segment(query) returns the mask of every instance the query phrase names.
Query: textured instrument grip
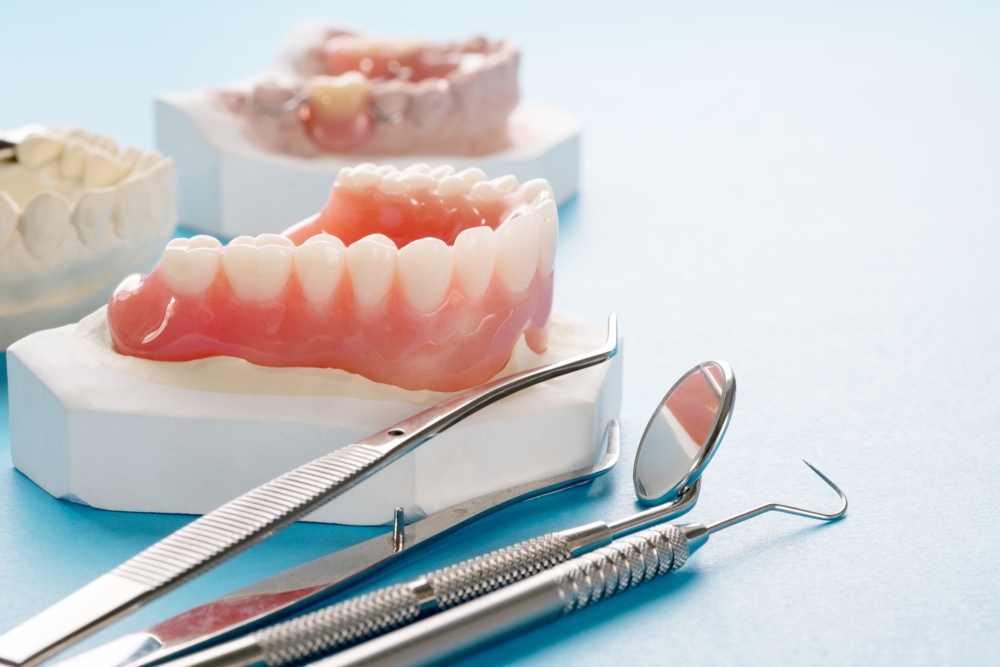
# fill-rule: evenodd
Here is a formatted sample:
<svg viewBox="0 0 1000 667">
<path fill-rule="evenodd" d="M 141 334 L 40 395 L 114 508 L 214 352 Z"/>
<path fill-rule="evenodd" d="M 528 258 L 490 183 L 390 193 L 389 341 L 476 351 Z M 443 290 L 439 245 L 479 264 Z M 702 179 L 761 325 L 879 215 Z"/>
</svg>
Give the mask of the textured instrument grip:
<svg viewBox="0 0 1000 667">
<path fill-rule="evenodd" d="M 431 606 L 437 610 L 449 608 L 554 567 L 571 558 L 571 547 L 568 540 L 556 532 L 496 551 L 434 572 L 412 582 L 388 587 L 259 631 L 252 636 L 269 667 L 304 663 L 418 620 L 427 603 L 420 590 L 432 592 Z"/>
<path fill-rule="evenodd" d="M 671 525 L 663 525 L 651 528 L 622 539 L 559 566 L 554 573 L 558 579 L 563 597 L 563 616 L 609 597 L 674 571 L 683 566 L 688 556 L 688 542 L 681 530 Z"/>
<path fill-rule="evenodd" d="M 554 567 L 572 557 L 571 545 L 567 539 L 557 532 L 536 538 L 436 571 L 425 578 L 433 589 L 439 610 L 449 608 Z"/>
<path fill-rule="evenodd" d="M 213 566 L 249 547 L 340 494 L 384 457 L 379 451 L 364 445 L 353 444 L 312 461 L 252 490 L 194 521 L 153 545 L 116 568 L 112 574 L 128 579 L 154 590 L 179 583 L 206 566 Z"/>
</svg>

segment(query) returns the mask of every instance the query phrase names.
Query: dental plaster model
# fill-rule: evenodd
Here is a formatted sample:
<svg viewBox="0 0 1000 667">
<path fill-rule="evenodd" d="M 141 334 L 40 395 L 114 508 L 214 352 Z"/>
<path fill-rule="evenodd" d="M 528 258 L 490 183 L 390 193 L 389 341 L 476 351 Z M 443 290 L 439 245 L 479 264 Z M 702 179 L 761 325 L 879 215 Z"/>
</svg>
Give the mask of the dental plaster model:
<svg viewBox="0 0 1000 667">
<path fill-rule="evenodd" d="M 254 77 L 216 89 L 158 96 L 157 104 L 158 147 L 178 161 L 181 175 L 180 200 L 181 219 L 190 226 L 225 236 L 263 233 L 274 226 L 274 218 L 303 217 L 320 206 L 340 168 L 363 161 L 359 156 L 375 156 L 382 162 L 426 162 L 436 166 L 447 163 L 462 169 L 476 165 L 493 177 L 512 173 L 522 180 L 543 177 L 550 181 L 557 204 L 577 191 L 579 124 L 564 114 L 538 105 L 518 104 L 518 49 L 509 42 L 474 38 L 461 43 L 434 45 L 414 39 L 375 39 L 324 23 L 312 22 L 294 28 L 273 68 Z"/>
<path fill-rule="evenodd" d="M 324 211 L 279 235 L 240 236 L 225 246 L 208 236 L 171 240 L 158 267 L 148 276 L 130 276 L 111 296 L 108 311 L 110 332 L 120 353 L 164 361 L 182 361 L 220 355 L 237 356 L 259 365 L 338 367 L 382 383 L 415 390 L 455 391 L 483 383 L 504 368 L 522 331 L 531 350 L 545 352 L 559 220 L 549 184 L 541 178 L 520 185 L 512 175 L 488 181 L 481 170 L 415 165 L 404 170 L 367 164 L 341 170 Z"/>
<path fill-rule="evenodd" d="M 14 344 L 8 354 L 12 459 L 16 467 L 54 496 L 106 509 L 201 514 L 296 466 L 428 408 L 462 387 L 584 353 L 604 342 L 605 327 L 550 311 L 558 219 L 546 181 L 486 180 L 480 171 L 415 166 L 402 170 L 365 164 L 341 172 L 324 211 L 278 235 L 236 239 L 226 246 L 208 237 L 173 241 L 149 276 L 127 278 L 104 308 L 73 325 L 37 333 Z M 519 392 L 458 424 L 311 515 L 310 520 L 354 524 L 385 524 L 401 506 L 409 522 L 493 491 L 593 464 L 599 457 L 606 424 L 620 412 L 622 350 L 610 361 Z"/>
<path fill-rule="evenodd" d="M 247 139 L 266 151 L 313 158 L 323 153 L 358 153 L 369 155 L 445 154 L 450 155 L 483 155 L 509 147 L 508 117 L 517 105 L 519 94 L 517 81 L 519 50 L 507 41 L 491 42 L 481 37 L 458 43 L 435 45 L 416 39 L 376 39 L 330 27 L 300 43 L 301 53 L 289 55 L 284 76 L 263 80 L 248 91 L 222 90 L 216 93 L 220 105 L 232 114 Z"/>
<path fill-rule="evenodd" d="M 82 130 L 31 126 L 0 135 L 0 318 L 0 352 L 16 340 L 38 330 L 73 322 L 105 302 L 117 283 L 128 273 L 148 269 L 172 234 L 176 223 L 176 188 L 173 161 L 157 153 L 143 154 L 136 146 L 119 149 L 114 139 L 104 136 L 92 136 Z"/>
</svg>

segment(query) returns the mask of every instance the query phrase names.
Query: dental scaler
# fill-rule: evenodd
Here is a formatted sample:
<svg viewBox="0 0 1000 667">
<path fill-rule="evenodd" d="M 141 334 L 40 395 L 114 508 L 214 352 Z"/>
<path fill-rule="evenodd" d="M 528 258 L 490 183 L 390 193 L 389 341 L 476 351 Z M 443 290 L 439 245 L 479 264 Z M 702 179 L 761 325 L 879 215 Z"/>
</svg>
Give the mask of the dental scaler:
<svg viewBox="0 0 1000 667">
<path fill-rule="evenodd" d="M 845 494 L 820 471 L 805 463 L 839 494 L 842 505 L 835 513 L 827 514 L 776 504 L 765 505 L 708 526 L 698 524 L 657 526 L 637 533 L 512 585 L 314 663 L 315 667 L 383 667 L 437 663 L 497 642 L 505 638 L 548 623 L 681 568 L 693 552 L 705 544 L 711 534 L 767 512 L 774 511 L 826 521 L 838 520 L 846 514 L 848 503 Z"/>
</svg>

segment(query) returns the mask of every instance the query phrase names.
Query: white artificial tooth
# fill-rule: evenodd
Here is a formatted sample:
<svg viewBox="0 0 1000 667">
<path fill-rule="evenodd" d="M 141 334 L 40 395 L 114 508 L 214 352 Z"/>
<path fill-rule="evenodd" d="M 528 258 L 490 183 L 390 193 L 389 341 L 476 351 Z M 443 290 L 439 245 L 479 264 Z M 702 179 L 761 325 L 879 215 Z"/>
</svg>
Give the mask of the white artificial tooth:
<svg viewBox="0 0 1000 667">
<path fill-rule="evenodd" d="M 433 169 L 430 173 L 438 180 L 442 180 L 447 177 L 455 174 L 456 172 L 455 168 L 449 165 L 443 165 Z"/>
<path fill-rule="evenodd" d="M 191 248 L 206 248 L 219 250 L 221 257 L 221 252 L 223 248 L 222 244 L 217 238 L 207 235 L 196 235 L 188 239 L 176 239 L 175 241 L 186 241 L 186 247 Z M 171 245 L 175 242 L 173 241 L 167 245 Z"/>
<path fill-rule="evenodd" d="M 451 281 L 453 260 L 452 250 L 443 240 L 427 237 L 412 242 L 399 251 L 398 260 L 398 270 L 401 288 L 405 299 L 417 312 L 430 313 L 438 309 L 444 301 Z"/>
<path fill-rule="evenodd" d="M 384 193 L 392 195 L 405 195 L 429 189 L 438 185 L 437 180 L 429 175 L 417 172 L 395 172 L 384 177 L 379 187 Z"/>
<path fill-rule="evenodd" d="M 153 151 L 140 157 L 137 161 L 133 169 L 133 174 L 139 174 L 151 169 L 163 160 L 163 155 L 157 151 Z"/>
<path fill-rule="evenodd" d="M 490 181 L 481 181 L 471 186 L 470 197 L 473 201 L 486 202 L 495 202 L 502 198 L 505 194 L 505 192 L 496 188 Z"/>
<path fill-rule="evenodd" d="M 151 182 L 146 176 L 131 176 L 116 187 L 116 204 L 115 209 L 116 233 L 125 240 L 137 238 L 142 232 L 150 213 L 151 199 Z"/>
<path fill-rule="evenodd" d="M 471 185 L 488 180 L 488 179 L 484 171 L 478 168 L 469 168 L 457 173 L 456 175 L 464 179 Z"/>
<path fill-rule="evenodd" d="M 428 175 L 432 175 L 432 170 L 431 166 L 425 163 L 417 163 L 407 167 L 403 169 L 403 172 L 414 173 L 419 173 Z"/>
<path fill-rule="evenodd" d="M 377 173 L 373 170 L 345 167 L 339 171 L 336 183 L 341 186 L 358 189 L 363 189 L 382 182 L 382 176 Z"/>
<path fill-rule="evenodd" d="M 436 191 L 440 196 L 454 196 L 463 195 L 469 193 L 472 187 L 465 179 L 453 175 L 442 178 L 437 186 Z"/>
<path fill-rule="evenodd" d="M 539 262 L 538 271 L 543 276 L 547 276 L 553 271 L 558 241 L 559 225 L 557 208 L 553 199 L 546 199 L 534 208 L 534 214 L 539 222 Z"/>
<path fill-rule="evenodd" d="M 397 248 L 394 242 L 387 236 L 383 234 L 378 233 L 374 234 L 370 234 L 362 239 L 363 240 L 367 239 L 383 245 L 394 250 Z"/>
<path fill-rule="evenodd" d="M 547 179 L 537 178 L 528 181 L 521 185 L 518 190 L 518 198 L 525 203 L 532 203 L 540 192 L 547 191 L 554 200 L 553 190 Z"/>
<path fill-rule="evenodd" d="M 394 244 L 387 245 L 370 236 L 353 243 L 347 250 L 347 266 L 350 273 L 355 300 L 363 307 L 372 307 L 379 303 L 386 295 L 393 284 L 397 252 Z"/>
<path fill-rule="evenodd" d="M 356 169 L 353 174 L 353 180 L 355 187 L 364 188 L 379 184 L 384 179 L 381 175 L 374 171 Z"/>
<path fill-rule="evenodd" d="M 59 246 L 70 220 L 71 211 L 69 202 L 62 196 L 50 191 L 41 191 L 26 202 L 21 219 L 21 233 L 26 247 L 34 257 L 41 258 L 50 254 Z"/>
<path fill-rule="evenodd" d="M 17 144 L 15 150 L 17 161 L 26 166 L 33 167 L 45 164 L 59 157 L 65 145 L 65 140 L 46 134 L 28 135 Z"/>
<path fill-rule="evenodd" d="M 167 158 L 163 160 L 164 167 L 164 174 L 162 182 L 164 189 L 166 203 L 165 210 L 166 220 L 167 224 L 174 225 L 178 219 L 177 209 L 178 193 L 178 184 L 175 164 L 172 158 Z"/>
<path fill-rule="evenodd" d="M 116 154 L 118 151 L 117 141 L 113 137 L 106 135 L 94 135 L 91 139 L 91 145 L 96 147 L 112 155 Z"/>
<path fill-rule="evenodd" d="M 323 242 L 336 244 L 343 248 L 345 247 L 343 241 L 339 238 L 333 235 L 326 233 L 319 233 L 305 240 L 303 244 L 304 245 Z"/>
<path fill-rule="evenodd" d="M 384 166 L 377 167 L 375 171 L 381 176 L 385 176 L 399 171 L 397 168 L 391 165 L 382 165 Z"/>
<path fill-rule="evenodd" d="M 511 175 L 507 175 L 490 181 L 493 186 L 505 194 L 507 194 L 518 190 L 519 182 L 515 176 Z"/>
<path fill-rule="evenodd" d="M 497 231 L 497 256 L 496 267 L 498 275 L 505 287 L 512 293 L 522 293 L 530 284 L 535 274 L 539 258 L 540 241 L 539 236 L 539 222 L 535 213 L 527 213 L 504 222 Z"/>
<path fill-rule="evenodd" d="M 464 295 L 471 301 L 477 300 L 484 294 L 490 283 L 493 273 L 497 252 L 497 240 L 495 231 L 485 225 L 464 230 L 456 238 L 454 245 L 454 256 L 455 271 L 459 286 Z"/>
<path fill-rule="evenodd" d="M 370 94 L 370 84 L 366 76 L 360 72 L 350 71 L 338 76 L 329 76 L 323 75 L 312 77 L 308 82 L 309 100 L 313 110 L 317 115 L 330 118 L 345 119 L 353 117 L 365 106 Z"/>
<path fill-rule="evenodd" d="M 344 167 L 339 170 L 337 178 L 335 182 L 338 185 L 345 187 L 355 187 L 353 180 L 353 169 L 349 167 Z"/>
<path fill-rule="evenodd" d="M 227 245 L 247 245 L 256 246 L 256 238 L 252 236 L 245 235 L 241 235 L 231 239 Z"/>
<path fill-rule="evenodd" d="M 60 173 L 63 177 L 68 179 L 79 180 L 83 178 L 85 171 L 88 153 L 84 144 L 80 141 L 75 139 L 70 139 L 67 143 L 62 154 L 60 165 Z"/>
<path fill-rule="evenodd" d="M 258 302 L 274 300 L 284 290 L 290 274 L 295 248 L 282 245 L 265 243 L 261 246 L 239 243 L 231 243 L 223 249 L 222 256 L 223 266 L 234 292 L 240 298 Z"/>
<path fill-rule="evenodd" d="M 49 127 L 49 132 L 59 138 L 66 139 L 66 140 L 73 139 L 84 141 L 89 141 L 89 135 L 85 129 L 78 127 L 73 127 L 57 125 L 53 125 Z"/>
<path fill-rule="evenodd" d="M 294 248 L 295 246 L 294 242 L 287 237 L 271 233 L 267 233 L 256 236 L 256 246 L 261 247 L 268 245 L 276 245 L 290 248 Z"/>
<path fill-rule="evenodd" d="M 378 166 L 373 163 L 362 163 L 355 166 L 355 169 L 358 170 L 375 172 L 378 170 Z"/>
<path fill-rule="evenodd" d="M 346 248 L 335 236 L 325 235 L 337 242 L 328 241 L 322 238 L 312 237 L 300 247 L 296 248 L 294 260 L 297 275 L 305 297 L 311 302 L 322 303 L 331 298 L 339 284 L 346 266 Z"/>
<path fill-rule="evenodd" d="M 150 181 L 150 216 L 154 229 L 161 228 L 170 223 L 172 216 L 171 211 L 174 201 L 173 190 L 174 174 L 172 161 L 164 160 L 144 175 Z"/>
<path fill-rule="evenodd" d="M 118 157 L 120 161 L 126 164 L 131 168 L 135 166 L 142 155 L 142 150 L 133 145 L 128 146 L 119 153 Z"/>
<path fill-rule="evenodd" d="M 194 295 L 205 291 L 215 279 L 222 253 L 222 244 L 212 237 L 200 235 L 189 239 L 176 239 L 170 242 L 164 251 L 160 264 L 161 270 L 169 288 L 176 293 L 182 295 Z"/>
<path fill-rule="evenodd" d="M 4 249 L 14 231 L 17 227 L 21 212 L 20 208 L 7 192 L 0 191 L 0 252 Z"/>
<path fill-rule="evenodd" d="M 73 223 L 76 227 L 79 237 L 85 245 L 91 245 L 100 241 L 105 237 L 110 227 L 110 219 L 115 207 L 116 199 L 114 190 L 111 188 L 87 189 L 78 200 L 72 218 Z"/>
<path fill-rule="evenodd" d="M 91 148 L 88 153 L 83 181 L 85 188 L 93 188 L 109 186 L 117 183 L 130 173 L 131 167 L 105 151 Z"/>
</svg>

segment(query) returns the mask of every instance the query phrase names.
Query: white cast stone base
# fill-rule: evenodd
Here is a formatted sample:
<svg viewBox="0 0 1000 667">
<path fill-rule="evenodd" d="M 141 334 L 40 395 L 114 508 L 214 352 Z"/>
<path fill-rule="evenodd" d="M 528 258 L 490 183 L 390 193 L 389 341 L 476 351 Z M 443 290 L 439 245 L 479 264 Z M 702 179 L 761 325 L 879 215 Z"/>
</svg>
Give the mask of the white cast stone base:
<svg viewBox="0 0 1000 667">
<path fill-rule="evenodd" d="M 552 186 L 557 204 L 561 204 L 577 192 L 578 185 L 581 124 L 572 117 L 551 107 L 524 102 L 513 111 L 510 122 L 517 143 L 509 149 L 490 155 L 474 157 L 421 155 L 306 159 L 268 153 L 247 142 L 231 119 L 211 103 L 208 90 L 157 95 L 155 110 L 157 149 L 176 160 L 179 190 L 178 201 L 179 218 L 182 225 L 223 237 L 276 233 L 323 209 L 340 168 L 367 162 L 403 167 L 423 162 L 434 166 L 449 164 L 458 169 L 480 167 L 492 178 L 512 174 L 522 182 L 535 178 L 546 178 Z"/>
<path fill-rule="evenodd" d="M 112 348 L 102 308 L 76 325 L 38 332 L 15 343 L 8 351 L 11 456 L 16 467 L 54 497 L 105 509 L 201 515 L 292 468 L 391 425 L 442 400 L 448 394 L 402 390 L 334 369 L 266 368 L 225 356 L 189 362 L 155 362 L 118 355 Z M 502 488 L 591 465 L 599 459 L 606 425 L 621 409 L 622 352 L 607 363 L 529 388 L 481 411 L 437 437 L 309 516 L 312 521 L 367 525 L 389 523 L 395 506 L 403 506 L 409 521 Z M 554 312 L 548 352 L 534 355 L 521 340 L 503 375 L 598 348 L 606 340 L 606 327 Z"/>
</svg>

